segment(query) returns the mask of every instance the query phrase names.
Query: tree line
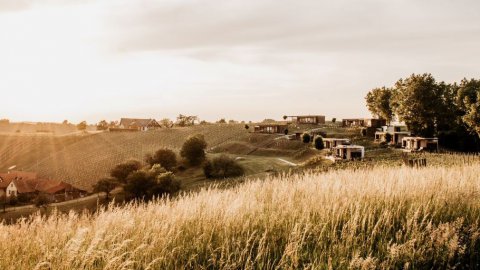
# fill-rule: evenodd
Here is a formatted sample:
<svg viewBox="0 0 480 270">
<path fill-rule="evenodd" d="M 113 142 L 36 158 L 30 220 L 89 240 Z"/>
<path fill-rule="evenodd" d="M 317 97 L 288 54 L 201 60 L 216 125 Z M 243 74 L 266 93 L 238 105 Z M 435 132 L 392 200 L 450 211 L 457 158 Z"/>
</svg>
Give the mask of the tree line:
<svg viewBox="0 0 480 270">
<path fill-rule="evenodd" d="M 372 115 L 385 119 L 389 122 L 396 120 L 403 121 L 414 135 L 425 137 L 438 137 L 441 145 L 453 150 L 470 151 L 478 151 L 480 147 L 480 80 L 463 78 L 460 82 L 448 83 L 436 81 L 432 74 L 427 73 L 423 74 L 414 74 L 404 79 L 400 79 L 391 87 L 381 87 L 372 89 L 365 97 L 367 106 Z"/>
</svg>

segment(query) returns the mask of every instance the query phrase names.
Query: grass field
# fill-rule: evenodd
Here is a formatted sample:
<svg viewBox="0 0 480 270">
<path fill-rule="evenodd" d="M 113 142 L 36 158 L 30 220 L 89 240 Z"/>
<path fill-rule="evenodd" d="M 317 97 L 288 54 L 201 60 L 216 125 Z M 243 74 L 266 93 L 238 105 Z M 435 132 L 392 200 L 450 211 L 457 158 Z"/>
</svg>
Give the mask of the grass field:
<svg viewBox="0 0 480 270">
<path fill-rule="evenodd" d="M 10 226 L 0 224 L 0 243 L 10 243 L 0 246 L 0 269 L 178 269 L 189 268 L 212 269 L 293 269 L 297 268 L 320 269 L 403 269 L 480 268 L 480 163 L 473 162 L 469 164 L 446 167 L 434 166 L 422 169 L 398 168 L 376 168 L 365 170 L 344 170 L 325 173 L 270 178 L 264 181 L 253 181 L 228 189 L 206 189 L 198 193 L 189 193 L 172 200 L 162 200 L 148 204 L 134 204 L 121 208 L 112 208 L 93 215 L 52 215 L 48 219 L 37 216 Z"/>
</svg>

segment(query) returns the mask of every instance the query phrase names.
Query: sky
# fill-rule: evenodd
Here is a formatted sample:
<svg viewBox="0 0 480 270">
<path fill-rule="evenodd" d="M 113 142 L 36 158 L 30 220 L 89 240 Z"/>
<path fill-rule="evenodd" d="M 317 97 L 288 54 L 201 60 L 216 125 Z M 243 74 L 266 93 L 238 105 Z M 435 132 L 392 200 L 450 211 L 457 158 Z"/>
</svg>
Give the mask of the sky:
<svg viewBox="0 0 480 270">
<path fill-rule="evenodd" d="M 179 114 L 196 115 L 211 122 L 220 118 L 257 121 L 267 118 L 280 119 L 284 115 L 321 114 L 329 118 L 369 117 L 364 98 L 368 91 L 376 87 L 393 85 L 395 81 L 415 73 L 432 73 L 437 80 L 451 82 L 480 76 L 480 1 L 472 0 L 349 0 L 328 1 L 318 0 L 220 0 L 215 1 L 175 0 L 150 1 L 141 0 L 0 0 L 0 118 L 8 118 L 14 121 L 87 121 L 92 124 L 102 119 L 115 120 L 121 117 L 174 118 Z"/>
</svg>

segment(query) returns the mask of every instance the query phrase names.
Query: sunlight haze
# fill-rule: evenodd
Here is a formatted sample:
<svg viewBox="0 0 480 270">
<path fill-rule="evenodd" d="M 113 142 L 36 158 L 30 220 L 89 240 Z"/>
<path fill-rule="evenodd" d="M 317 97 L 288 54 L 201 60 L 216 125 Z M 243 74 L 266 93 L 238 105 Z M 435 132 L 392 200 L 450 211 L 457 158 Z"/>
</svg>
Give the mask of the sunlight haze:
<svg viewBox="0 0 480 270">
<path fill-rule="evenodd" d="M 333 117 L 365 117 L 370 115 L 365 106 L 364 97 L 369 90 L 378 86 L 390 86 L 397 80 L 413 73 L 431 72 L 437 79 L 451 82 L 478 76 L 480 59 L 480 3 L 476 1 L 224 1 L 131 1 L 121 0 L 57 1 L 0 0 L 0 89 L 2 102 L 0 116 L 15 121 L 81 121 L 96 122 L 102 119 L 115 120 L 121 117 L 174 118 L 180 113 L 195 115 L 213 122 L 221 117 L 238 120 L 280 119 L 284 114 L 325 114 L 328 120 Z"/>
</svg>

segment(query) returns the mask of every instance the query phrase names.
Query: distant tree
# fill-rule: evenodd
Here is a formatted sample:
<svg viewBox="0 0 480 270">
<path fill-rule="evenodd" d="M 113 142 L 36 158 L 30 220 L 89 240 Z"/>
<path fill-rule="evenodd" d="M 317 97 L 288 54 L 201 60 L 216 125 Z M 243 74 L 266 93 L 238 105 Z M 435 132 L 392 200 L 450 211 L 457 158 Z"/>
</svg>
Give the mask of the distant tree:
<svg viewBox="0 0 480 270">
<path fill-rule="evenodd" d="M 204 120 L 202 120 L 202 122 L 201 120 L 199 124 L 202 125 L 206 125 L 210 124 L 210 123 Z"/>
<path fill-rule="evenodd" d="M 273 119 L 265 119 L 261 122 L 264 123 L 274 123 L 277 122 Z"/>
<path fill-rule="evenodd" d="M 157 150 L 153 155 L 147 155 L 145 159 L 146 162 L 152 166 L 155 164 L 159 164 L 160 165 L 164 168 L 169 171 L 172 171 L 177 164 L 177 160 L 175 152 L 169 149 L 165 148 Z"/>
<path fill-rule="evenodd" d="M 203 135 L 199 134 L 197 134 L 197 135 L 189 137 L 185 142 L 182 147 L 180 154 L 190 165 L 197 165 L 204 161 L 206 156 L 205 151 L 207 144 Z"/>
<path fill-rule="evenodd" d="M 179 181 L 175 179 L 175 175 L 171 172 L 166 172 L 156 176 L 156 186 L 154 187 L 153 192 L 155 196 L 161 196 L 167 194 L 173 194 L 177 192 L 181 189 L 181 185 Z"/>
<path fill-rule="evenodd" d="M 118 121 L 110 121 L 109 125 L 108 123 L 108 128 L 117 128 L 118 126 Z"/>
<path fill-rule="evenodd" d="M 69 124 L 68 120 L 63 120 L 62 125 L 69 125 Z"/>
<path fill-rule="evenodd" d="M 109 126 L 108 122 L 106 120 L 102 120 L 96 125 L 96 129 L 100 131 L 103 130 L 107 130 Z"/>
<path fill-rule="evenodd" d="M 235 124 L 239 122 L 237 121 L 232 119 L 227 122 L 230 124 Z"/>
<path fill-rule="evenodd" d="M 336 123 L 337 118 L 336 120 L 336 118 L 332 118 L 332 123 Z"/>
<path fill-rule="evenodd" d="M 325 149 L 324 148 L 324 144 L 323 137 L 321 136 L 317 136 L 314 141 L 315 148 L 319 150 Z"/>
<path fill-rule="evenodd" d="M 225 155 L 221 155 L 223 156 L 216 157 L 209 161 L 204 165 L 204 173 L 207 178 L 219 178 L 236 177 L 244 175 L 244 168 L 233 159 Z"/>
<path fill-rule="evenodd" d="M 155 179 L 152 175 L 144 171 L 140 170 L 130 173 L 126 179 L 126 183 L 124 187 L 124 191 L 129 199 L 143 199 L 148 200 L 152 198 L 150 191 L 154 188 L 156 184 Z"/>
<path fill-rule="evenodd" d="M 223 118 L 222 118 L 215 123 L 220 124 L 226 124 L 227 123 L 225 119 Z"/>
<path fill-rule="evenodd" d="M 480 80 L 470 79 L 472 80 L 463 79 L 458 87 L 457 98 L 457 102 L 462 115 L 462 120 L 471 132 L 476 133 L 480 138 Z"/>
<path fill-rule="evenodd" d="M 307 133 L 304 133 L 302 136 L 302 141 L 305 143 L 310 143 L 311 141 L 311 135 Z"/>
<path fill-rule="evenodd" d="M 166 118 L 163 119 L 159 121 L 161 122 L 159 122 L 162 127 L 169 128 L 173 127 L 174 123 L 170 119 Z"/>
<path fill-rule="evenodd" d="M 194 125 L 196 120 L 198 120 L 198 117 L 196 116 L 189 116 L 180 114 L 177 118 L 177 120 L 176 124 L 181 127 L 190 126 Z"/>
<path fill-rule="evenodd" d="M 391 103 L 392 97 L 394 91 L 389 88 L 384 87 L 380 88 L 376 88 L 370 91 L 365 98 L 367 103 L 367 106 L 370 112 L 376 117 L 386 119 L 388 123 L 392 121 L 393 115 L 393 111 Z"/>
<path fill-rule="evenodd" d="M 128 176 L 133 172 L 140 170 L 142 166 L 141 162 L 137 160 L 129 160 L 127 161 L 119 164 L 114 167 L 110 172 L 110 176 L 114 178 L 119 182 L 121 183 L 125 183 Z"/>
<path fill-rule="evenodd" d="M 8 119 L 0 119 L 0 125 L 4 126 L 5 125 L 9 125 L 10 124 L 10 120 Z"/>
<path fill-rule="evenodd" d="M 39 208 L 46 207 L 50 204 L 50 200 L 45 194 L 41 193 L 35 197 L 35 198 L 33 202 L 36 207 Z"/>
<path fill-rule="evenodd" d="M 406 79 L 400 79 L 395 85 L 392 104 L 395 112 L 398 116 L 408 127 L 414 134 L 425 137 L 431 137 L 435 135 L 437 130 L 437 123 L 441 121 L 440 112 L 445 109 L 443 99 L 443 95 L 445 88 L 437 84 L 435 80 L 431 74 L 425 74 L 419 75 L 413 74 Z"/>
<path fill-rule="evenodd" d="M 288 116 L 286 115 L 284 115 L 283 118 L 285 120 L 287 120 Z"/>
<path fill-rule="evenodd" d="M 85 131 L 87 128 L 87 122 L 85 121 L 83 121 L 78 124 L 77 125 L 77 129 L 81 131 Z"/>
<path fill-rule="evenodd" d="M 93 185 L 93 191 L 97 193 L 104 192 L 106 195 L 106 199 L 109 200 L 109 197 L 112 191 L 118 186 L 118 182 L 113 178 L 102 178 L 104 179 L 100 179 L 97 183 Z"/>
<path fill-rule="evenodd" d="M 250 126 L 247 124 L 245 124 L 244 128 L 247 130 L 249 130 Z"/>
</svg>

